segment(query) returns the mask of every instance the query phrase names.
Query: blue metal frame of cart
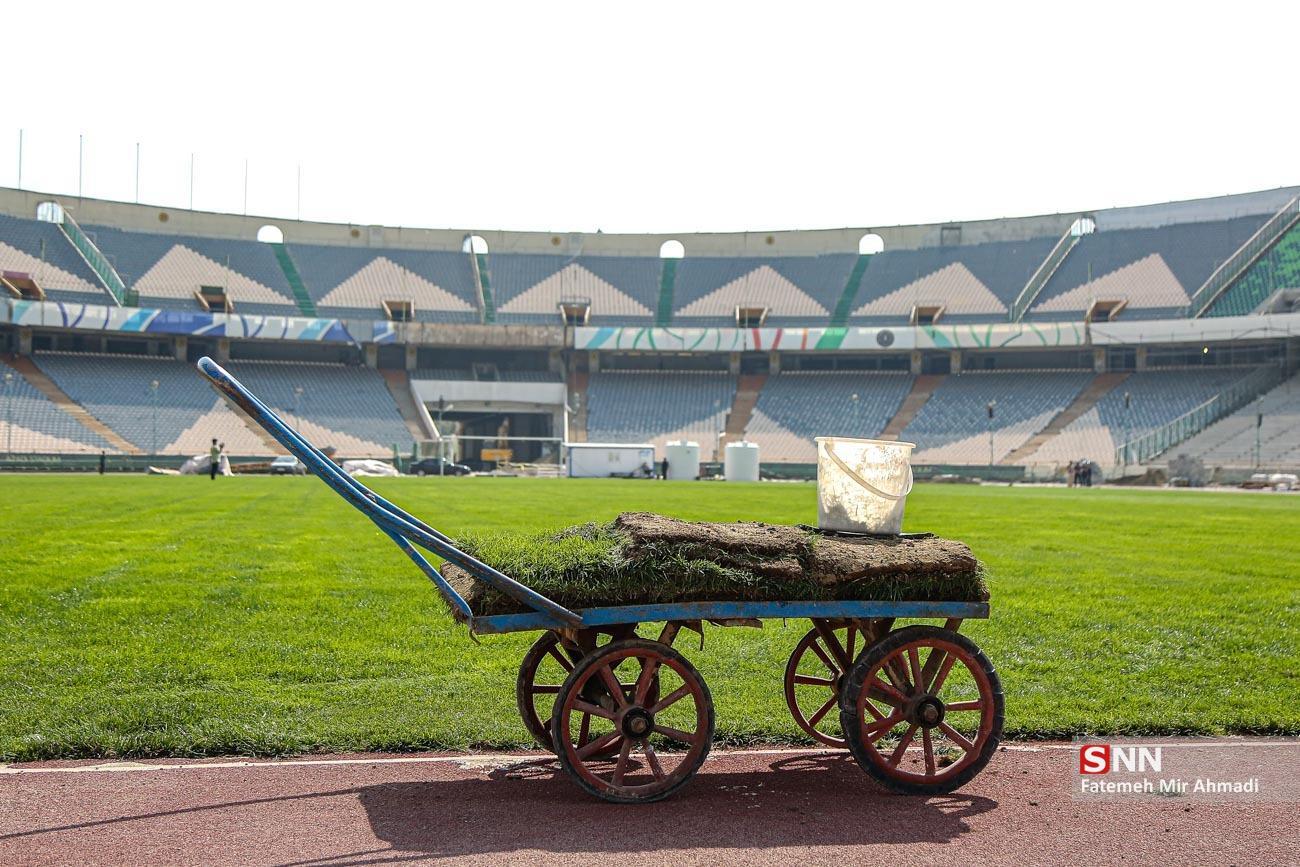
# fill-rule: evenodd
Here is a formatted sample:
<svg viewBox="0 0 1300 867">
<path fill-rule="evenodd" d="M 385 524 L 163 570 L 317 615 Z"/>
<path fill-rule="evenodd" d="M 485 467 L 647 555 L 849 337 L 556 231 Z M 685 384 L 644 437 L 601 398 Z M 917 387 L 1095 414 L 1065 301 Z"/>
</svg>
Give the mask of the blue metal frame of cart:
<svg viewBox="0 0 1300 867">
<path fill-rule="evenodd" d="M 374 522 L 406 554 L 468 622 L 472 632 L 482 634 L 534 630 L 587 628 L 655 621 L 685 621 L 707 619 L 790 618 L 988 618 L 989 606 L 985 602 L 871 601 L 798 601 L 752 602 L 714 601 L 608 607 L 570 610 L 457 548 L 450 538 L 381 497 L 349 476 L 341 467 L 295 431 L 211 358 L 203 357 L 197 367 L 220 393 L 240 408 L 326 484 Z M 532 610 L 524 613 L 475 617 L 469 605 L 416 547 L 451 562 Z"/>
</svg>

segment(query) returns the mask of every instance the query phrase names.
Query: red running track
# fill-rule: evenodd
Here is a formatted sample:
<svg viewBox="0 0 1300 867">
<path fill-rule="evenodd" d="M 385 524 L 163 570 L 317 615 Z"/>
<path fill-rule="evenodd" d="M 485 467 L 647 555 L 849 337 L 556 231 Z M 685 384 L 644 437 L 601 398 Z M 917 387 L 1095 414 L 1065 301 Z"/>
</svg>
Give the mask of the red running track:
<svg viewBox="0 0 1300 867">
<path fill-rule="evenodd" d="M 53 763 L 0 767 L 0 863 L 376 865 L 449 858 L 465 863 L 729 864 L 734 863 L 1038 864 L 1197 863 L 1275 864 L 1300 860 L 1300 840 L 1293 804 L 1221 805 L 1074 801 L 1069 793 L 1077 759 L 1074 750 L 1015 746 L 1000 753 L 964 792 L 925 800 L 882 792 L 844 753 L 776 750 L 715 753 L 692 783 L 667 802 L 638 806 L 611 806 L 586 796 L 550 761 L 538 755 L 310 758 L 283 762 L 212 761 L 167 768 L 69 771 L 92 763 Z"/>
</svg>

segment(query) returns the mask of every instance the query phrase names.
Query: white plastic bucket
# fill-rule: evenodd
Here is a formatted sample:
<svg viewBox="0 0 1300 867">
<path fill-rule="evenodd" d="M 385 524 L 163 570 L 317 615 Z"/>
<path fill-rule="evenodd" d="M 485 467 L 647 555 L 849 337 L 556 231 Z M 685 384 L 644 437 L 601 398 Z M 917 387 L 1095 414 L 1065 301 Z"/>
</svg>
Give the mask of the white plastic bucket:
<svg viewBox="0 0 1300 867">
<path fill-rule="evenodd" d="M 874 534 L 897 534 L 901 531 L 906 496 L 911 492 L 914 482 L 909 458 L 915 444 L 906 442 L 835 437 L 817 437 L 818 455 L 818 527 L 825 530 Z"/>
</svg>

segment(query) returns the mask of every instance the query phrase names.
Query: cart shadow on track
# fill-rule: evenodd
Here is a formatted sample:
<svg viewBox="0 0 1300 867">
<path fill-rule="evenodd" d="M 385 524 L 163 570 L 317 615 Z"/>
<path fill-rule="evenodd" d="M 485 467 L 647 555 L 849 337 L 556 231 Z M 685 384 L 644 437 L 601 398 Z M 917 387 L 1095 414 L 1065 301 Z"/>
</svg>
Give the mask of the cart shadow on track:
<svg viewBox="0 0 1300 867">
<path fill-rule="evenodd" d="M 688 786 L 667 801 L 647 805 L 619 806 L 596 801 L 576 789 L 554 760 L 535 760 L 496 768 L 484 778 L 446 782 L 405 782 L 364 787 L 358 792 L 375 836 L 399 852 L 447 856 L 535 850 L 562 853 L 615 852 L 725 848 L 758 848 L 951 842 L 969 830 L 967 818 L 998 808 L 993 799 L 961 793 L 931 798 L 909 797 L 888 793 L 870 781 L 846 754 L 783 757 L 764 768 L 740 772 L 710 771 L 710 761 Z"/>
</svg>

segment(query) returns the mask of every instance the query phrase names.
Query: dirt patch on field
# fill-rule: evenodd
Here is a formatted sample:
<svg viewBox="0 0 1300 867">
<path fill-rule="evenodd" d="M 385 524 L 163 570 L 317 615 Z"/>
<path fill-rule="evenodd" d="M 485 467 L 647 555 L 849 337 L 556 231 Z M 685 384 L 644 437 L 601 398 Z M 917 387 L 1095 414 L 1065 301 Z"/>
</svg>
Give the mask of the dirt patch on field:
<svg viewBox="0 0 1300 867">
<path fill-rule="evenodd" d="M 809 528 L 749 522 L 729 523 L 691 522 L 649 513 L 624 513 L 609 524 L 587 524 L 548 534 L 464 538 L 457 542 L 469 553 L 558 602 L 572 608 L 696 601 L 844 600 L 987 601 L 988 594 L 979 563 L 964 543 L 928 536 L 894 537 L 854 537 L 823 535 Z M 476 615 L 514 613 L 527 609 L 450 563 L 443 563 L 441 572 L 470 604 Z"/>
</svg>

